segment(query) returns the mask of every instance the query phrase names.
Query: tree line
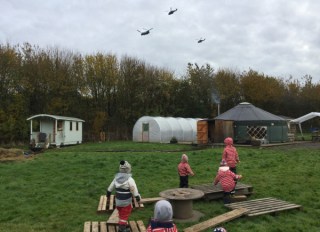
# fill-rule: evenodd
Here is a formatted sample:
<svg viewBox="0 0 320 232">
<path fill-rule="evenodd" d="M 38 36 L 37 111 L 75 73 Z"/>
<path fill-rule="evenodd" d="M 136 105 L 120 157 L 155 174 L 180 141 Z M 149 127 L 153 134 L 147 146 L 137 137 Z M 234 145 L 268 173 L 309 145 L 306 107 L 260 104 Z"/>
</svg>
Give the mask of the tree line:
<svg viewBox="0 0 320 232">
<path fill-rule="evenodd" d="M 173 71 L 153 66 L 139 59 L 127 56 L 117 57 L 113 54 L 98 53 L 85 55 L 55 48 L 43 48 L 27 43 L 21 45 L 0 44 L 0 139 L 1 143 L 28 142 L 29 138 L 29 123 L 25 120 L 31 116 L 40 113 L 82 118 L 84 122 L 84 141 L 98 141 L 100 132 L 104 131 L 109 139 L 116 140 L 131 140 L 133 126 L 138 119 L 144 115 L 195 118 L 212 118 L 242 102 L 249 102 L 258 107 L 277 115 L 281 115 L 295 118 L 310 112 L 320 111 L 320 83 L 313 83 L 311 75 L 305 75 L 298 80 L 291 77 L 286 79 L 267 75 L 251 69 L 242 72 L 226 68 L 215 69 L 208 64 L 202 65 L 187 63 L 185 75 L 177 77 Z"/>
</svg>

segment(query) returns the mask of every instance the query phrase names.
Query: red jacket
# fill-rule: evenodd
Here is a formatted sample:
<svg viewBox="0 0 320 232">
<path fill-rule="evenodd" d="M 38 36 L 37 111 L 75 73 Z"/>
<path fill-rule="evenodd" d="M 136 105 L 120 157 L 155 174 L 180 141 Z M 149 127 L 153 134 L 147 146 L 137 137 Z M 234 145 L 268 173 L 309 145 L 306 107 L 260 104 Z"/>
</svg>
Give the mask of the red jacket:
<svg viewBox="0 0 320 232">
<path fill-rule="evenodd" d="M 219 168 L 218 172 L 214 180 L 214 185 L 216 185 L 219 181 L 221 185 L 224 192 L 230 192 L 233 190 L 234 190 L 236 184 L 235 180 L 240 179 L 240 176 L 235 174 L 228 169 L 227 169 L 223 167 Z"/>
<path fill-rule="evenodd" d="M 163 227 L 159 227 L 155 228 L 152 229 L 151 225 L 150 224 L 147 228 L 147 232 L 178 232 L 178 230 L 175 224 L 173 224 L 173 227 L 167 228 Z"/>
<path fill-rule="evenodd" d="M 180 162 L 178 166 L 178 172 L 180 176 L 194 175 L 194 174 L 190 166 L 187 162 Z"/>
<path fill-rule="evenodd" d="M 224 149 L 222 156 L 222 160 L 224 160 L 226 161 L 228 166 L 232 168 L 236 167 L 236 165 L 239 161 L 239 157 L 236 148 L 231 145 L 227 145 Z"/>
</svg>

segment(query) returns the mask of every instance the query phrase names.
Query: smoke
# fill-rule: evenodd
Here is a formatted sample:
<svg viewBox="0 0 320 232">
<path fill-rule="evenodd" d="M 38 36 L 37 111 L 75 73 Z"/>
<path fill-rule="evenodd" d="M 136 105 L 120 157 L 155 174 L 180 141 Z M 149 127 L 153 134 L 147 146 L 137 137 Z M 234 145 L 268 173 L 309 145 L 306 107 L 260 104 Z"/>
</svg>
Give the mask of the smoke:
<svg viewBox="0 0 320 232">
<path fill-rule="evenodd" d="M 217 104 L 220 104 L 220 98 L 218 93 L 214 88 L 211 92 L 211 101 Z"/>
</svg>

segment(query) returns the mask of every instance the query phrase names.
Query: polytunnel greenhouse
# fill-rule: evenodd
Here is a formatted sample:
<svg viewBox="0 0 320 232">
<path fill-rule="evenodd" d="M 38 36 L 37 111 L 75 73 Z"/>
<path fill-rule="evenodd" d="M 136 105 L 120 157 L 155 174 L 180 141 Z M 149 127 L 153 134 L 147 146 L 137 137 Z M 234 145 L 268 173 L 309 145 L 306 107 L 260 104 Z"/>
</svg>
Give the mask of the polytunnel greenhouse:
<svg viewBox="0 0 320 232">
<path fill-rule="evenodd" d="M 179 142 L 184 142 L 197 143 L 197 122 L 202 119 L 189 118 L 159 117 L 148 116 L 144 116 L 138 119 L 133 128 L 133 141 L 138 142 L 150 142 L 169 143 L 174 137 Z"/>
</svg>

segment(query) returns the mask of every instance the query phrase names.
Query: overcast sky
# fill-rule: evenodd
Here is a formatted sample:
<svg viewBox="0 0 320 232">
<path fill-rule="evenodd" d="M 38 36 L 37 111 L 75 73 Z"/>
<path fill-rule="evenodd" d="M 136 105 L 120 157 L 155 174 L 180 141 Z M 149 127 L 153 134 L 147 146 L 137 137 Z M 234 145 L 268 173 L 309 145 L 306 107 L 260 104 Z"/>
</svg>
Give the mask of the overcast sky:
<svg viewBox="0 0 320 232">
<path fill-rule="evenodd" d="M 0 18 L 0 44 L 21 44 L 25 42 L 45 48 L 57 47 L 62 50 L 66 50 L 86 54 L 93 54 L 100 52 L 107 54 L 115 54 L 119 59 L 125 55 L 144 61 L 148 64 L 173 71 L 178 76 L 185 74 L 188 62 L 204 65 L 208 63 L 216 70 L 220 68 L 228 68 L 239 72 L 246 71 L 250 68 L 264 74 L 287 79 L 290 75 L 299 80 L 306 74 L 311 75 L 315 83 L 320 83 L 320 0 L 314 0 L 137 0 L 0 0 L 1 11 Z M 136 30 L 142 30 L 153 28 L 148 35 L 143 36 Z M 173 15 L 167 15 L 170 8 L 178 9 Z M 198 43 L 199 38 L 205 38 L 204 42 Z"/>
</svg>

